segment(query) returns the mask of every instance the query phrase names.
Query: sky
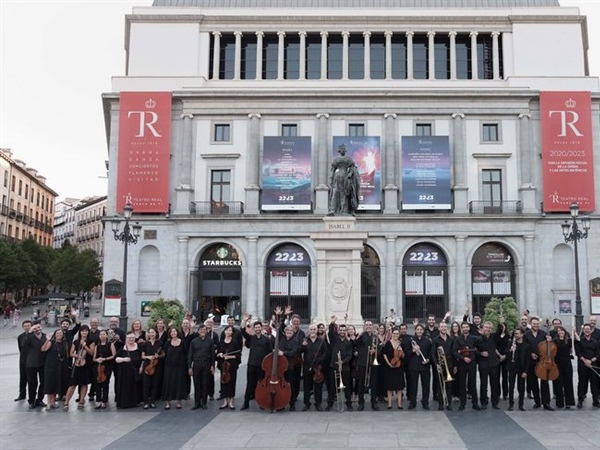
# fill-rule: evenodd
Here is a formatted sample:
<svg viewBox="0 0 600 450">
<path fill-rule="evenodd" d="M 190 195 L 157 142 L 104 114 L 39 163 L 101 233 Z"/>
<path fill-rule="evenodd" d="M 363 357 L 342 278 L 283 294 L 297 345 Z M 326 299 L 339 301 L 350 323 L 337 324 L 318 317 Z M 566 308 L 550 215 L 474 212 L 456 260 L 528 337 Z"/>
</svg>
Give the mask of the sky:
<svg viewBox="0 0 600 450">
<path fill-rule="evenodd" d="M 126 14 L 131 14 L 133 6 L 151 6 L 152 0 L 137 1 L 103 0 L 68 0 L 62 1 L 0 0 L 0 148 L 10 148 L 13 152 L 13 158 L 21 160 L 47 178 L 46 185 L 57 192 L 60 200 L 67 197 L 82 198 L 93 195 L 105 195 L 107 190 L 106 172 L 104 162 L 108 157 L 101 93 L 111 92 L 111 77 L 125 75 L 124 24 Z M 600 0 L 561 0 L 561 6 L 578 6 L 588 19 L 590 73 L 594 76 L 600 76 Z"/>
</svg>

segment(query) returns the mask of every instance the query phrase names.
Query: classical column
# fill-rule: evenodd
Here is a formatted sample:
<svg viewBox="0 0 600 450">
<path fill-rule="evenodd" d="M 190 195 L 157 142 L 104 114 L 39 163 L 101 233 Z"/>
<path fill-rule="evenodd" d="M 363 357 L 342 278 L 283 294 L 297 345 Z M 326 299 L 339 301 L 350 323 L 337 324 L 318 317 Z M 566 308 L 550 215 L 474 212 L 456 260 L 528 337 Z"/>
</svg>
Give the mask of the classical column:
<svg viewBox="0 0 600 450">
<path fill-rule="evenodd" d="M 347 31 L 343 31 L 342 34 L 343 39 L 342 54 L 342 80 L 348 80 L 348 74 L 349 60 L 348 56 L 349 50 L 348 51 L 349 43 L 349 37 L 350 33 Z"/>
<path fill-rule="evenodd" d="M 491 33 L 492 39 L 493 66 L 493 80 L 500 80 L 500 67 L 499 48 L 499 44 L 498 40 L 500 32 L 495 31 Z"/>
<path fill-rule="evenodd" d="M 240 80 L 241 66 L 241 44 L 242 32 L 238 31 L 234 31 L 235 41 L 235 49 L 234 72 L 234 80 Z"/>
<path fill-rule="evenodd" d="M 258 31 L 255 33 L 257 37 L 256 62 L 256 80 L 262 80 L 263 55 L 263 44 L 264 32 Z"/>
<path fill-rule="evenodd" d="M 407 80 L 414 80 L 413 57 L 413 40 L 414 32 L 408 31 L 407 33 L 406 31 L 407 43 Z"/>
<path fill-rule="evenodd" d="M 371 72 L 370 65 L 370 38 L 372 32 L 368 31 L 363 32 L 364 40 L 364 79 L 369 81 Z"/>
<path fill-rule="evenodd" d="M 541 307 L 537 294 L 535 274 L 535 266 L 536 268 L 534 245 L 535 235 L 525 235 L 523 238 L 525 242 L 524 274 L 524 278 L 521 284 L 524 288 L 524 294 L 525 298 L 519 304 L 523 305 L 531 311 L 541 311 Z"/>
<path fill-rule="evenodd" d="M 478 32 L 474 31 L 470 33 L 471 43 L 471 63 L 472 79 L 477 81 L 478 77 L 478 61 L 477 44 L 477 40 Z"/>
<path fill-rule="evenodd" d="M 328 181 L 328 174 L 331 157 L 329 153 L 328 136 L 328 125 L 327 120 L 330 114 L 324 113 L 318 113 L 316 117 L 318 121 L 316 150 L 317 152 L 317 176 L 316 197 L 315 214 L 327 214 L 328 210 L 328 196 L 329 192 Z"/>
<path fill-rule="evenodd" d="M 385 237 L 386 239 L 386 284 L 385 282 L 386 290 L 386 308 L 383 312 L 384 316 L 390 309 L 394 308 L 398 312 L 398 292 L 396 258 L 396 242 L 397 236 L 393 235 L 389 235 Z"/>
<path fill-rule="evenodd" d="M 457 311 L 463 311 L 468 306 L 472 306 L 467 302 L 470 290 L 468 286 L 469 275 L 467 269 L 470 265 L 466 260 L 466 240 L 467 236 L 461 235 L 457 235 L 455 238 L 456 261 L 454 270 L 455 274 L 455 291 L 452 296 L 453 300 L 449 306 L 451 310 L 457 313 L 454 315 L 459 315 Z"/>
<path fill-rule="evenodd" d="M 219 80 L 220 64 L 220 41 L 221 33 L 217 31 L 212 33 L 214 37 L 213 52 L 213 67 L 212 80 Z"/>
<path fill-rule="evenodd" d="M 324 31 L 320 32 L 321 38 L 321 80 L 327 80 L 327 48 L 328 36 L 328 32 Z"/>
<path fill-rule="evenodd" d="M 398 201 L 398 187 L 396 184 L 396 157 L 395 120 L 397 116 L 395 113 L 384 113 L 385 127 L 384 133 L 385 139 L 384 166 L 385 168 L 383 183 L 384 187 L 384 214 L 399 214 Z"/>
<path fill-rule="evenodd" d="M 301 31 L 298 33 L 300 38 L 299 59 L 299 80 L 306 80 L 306 37 L 307 33 L 305 31 Z"/>
<path fill-rule="evenodd" d="M 385 80 L 392 80 L 392 40 L 393 32 L 389 31 L 385 31 L 384 36 L 385 34 Z"/>
<path fill-rule="evenodd" d="M 427 34 L 428 38 L 428 80 L 434 80 L 435 78 L 435 32 L 430 30 Z"/>
<path fill-rule="evenodd" d="M 454 213 L 468 213 L 468 203 L 467 194 L 468 188 L 465 175 L 466 167 L 465 129 L 464 120 L 466 116 L 462 113 L 452 113 L 453 125 L 453 141 L 452 150 L 454 178 Z"/>
<path fill-rule="evenodd" d="M 247 290 L 246 299 L 247 305 L 242 307 L 242 309 L 247 311 L 255 317 L 260 317 L 263 311 L 259 311 L 258 298 L 259 298 L 258 291 L 258 279 L 259 275 L 258 270 L 258 257 L 257 246 L 258 236 L 247 236 L 248 246 L 248 257 L 246 271 L 247 269 Z"/>
<path fill-rule="evenodd" d="M 532 166 L 533 168 L 534 149 L 531 143 L 531 115 L 527 113 L 522 113 L 518 115 L 519 121 L 519 148 L 518 152 L 520 165 L 520 169 L 519 173 L 520 177 L 520 196 L 522 212 L 528 214 L 535 213 L 538 211 L 536 199 L 536 189 L 533 181 Z"/>
<path fill-rule="evenodd" d="M 176 294 L 176 298 L 185 306 L 191 310 L 191 304 L 189 304 L 190 299 L 188 297 L 188 248 L 189 236 L 177 236 L 178 243 L 177 260 Z"/>
<path fill-rule="evenodd" d="M 193 125 L 193 115 L 189 113 L 184 113 L 180 115 L 183 121 L 181 141 L 181 146 L 182 150 L 179 155 L 180 157 L 178 161 L 176 174 L 177 178 L 175 189 L 176 193 L 176 200 L 174 214 L 189 214 L 190 210 L 190 204 L 192 200 L 192 181 Z"/>
<path fill-rule="evenodd" d="M 450 80 L 457 80 L 457 65 L 456 56 L 457 58 L 456 51 L 456 40 L 457 32 L 452 30 L 449 34 L 450 44 Z"/>
<path fill-rule="evenodd" d="M 278 71 L 277 80 L 284 80 L 284 60 L 285 52 L 284 54 L 285 46 L 285 35 L 286 35 L 284 31 L 280 31 L 277 33 L 278 37 Z"/>
<path fill-rule="evenodd" d="M 247 115 L 250 122 L 248 144 L 247 159 L 247 184 L 245 188 L 246 192 L 246 199 L 244 211 L 245 214 L 259 214 L 259 194 L 260 190 L 259 181 L 259 174 L 260 166 L 259 162 L 260 146 L 260 122 L 261 115 L 257 113 L 251 113 Z"/>
</svg>

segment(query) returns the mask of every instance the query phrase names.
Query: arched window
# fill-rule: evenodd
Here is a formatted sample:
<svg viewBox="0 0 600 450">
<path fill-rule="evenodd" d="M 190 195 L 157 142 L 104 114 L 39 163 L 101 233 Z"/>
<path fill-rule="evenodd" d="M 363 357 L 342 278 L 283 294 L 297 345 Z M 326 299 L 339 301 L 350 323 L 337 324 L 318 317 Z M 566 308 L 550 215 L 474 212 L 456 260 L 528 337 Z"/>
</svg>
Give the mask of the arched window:
<svg viewBox="0 0 600 450">
<path fill-rule="evenodd" d="M 362 260 L 361 271 L 361 314 L 364 320 L 379 321 L 381 316 L 380 303 L 380 261 L 378 256 L 374 249 L 366 244 L 361 255 Z"/>
<path fill-rule="evenodd" d="M 498 298 L 511 297 L 515 298 L 515 280 L 514 261 L 512 255 L 506 247 L 498 243 L 488 243 L 481 246 L 475 253 L 472 260 L 472 311 L 483 314 L 485 307 L 492 297 Z"/>
</svg>

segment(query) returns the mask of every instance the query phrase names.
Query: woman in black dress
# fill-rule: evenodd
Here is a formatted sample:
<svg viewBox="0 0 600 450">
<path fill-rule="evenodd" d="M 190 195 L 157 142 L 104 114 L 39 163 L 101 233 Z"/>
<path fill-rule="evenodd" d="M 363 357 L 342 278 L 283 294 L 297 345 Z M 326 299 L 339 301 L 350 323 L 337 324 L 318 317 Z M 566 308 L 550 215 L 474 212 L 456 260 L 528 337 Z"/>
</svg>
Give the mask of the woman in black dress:
<svg viewBox="0 0 600 450">
<path fill-rule="evenodd" d="M 44 368 L 44 392 L 47 396 L 47 405 L 48 410 L 57 408 L 56 401 L 56 396 L 67 388 L 69 377 L 68 367 L 69 355 L 69 348 L 62 329 L 58 329 L 54 333 L 51 339 L 47 340 L 42 346 L 41 351 L 46 352 L 46 356 Z"/>
<path fill-rule="evenodd" d="M 233 410 L 235 409 L 234 401 L 236 390 L 237 371 L 241 360 L 241 348 L 238 340 L 233 338 L 234 330 L 232 326 L 228 324 L 223 331 L 224 337 L 219 343 L 217 347 L 217 366 L 221 373 L 221 394 L 224 402 L 219 409 L 224 409 L 228 407 Z"/>
<path fill-rule="evenodd" d="M 163 388 L 162 389 L 165 402 L 165 409 L 171 409 L 171 400 L 177 400 L 176 409 L 182 409 L 182 400 L 186 398 L 188 394 L 186 388 L 186 379 L 190 379 L 187 373 L 187 348 L 184 342 L 179 336 L 178 330 L 173 326 L 167 331 L 170 338 L 164 345 L 164 351 L 165 355 L 164 362 Z"/>
<path fill-rule="evenodd" d="M 108 402 L 108 394 L 111 375 L 114 368 L 114 360 L 116 356 L 116 349 L 113 343 L 109 342 L 107 330 L 100 330 L 98 341 L 95 347 L 94 357 L 93 358 L 95 363 L 94 368 L 94 376 L 96 379 L 96 405 L 95 409 L 105 409 Z M 104 370 L 105 381 L 101 383 L 98 382 L 98 374 L 99 370 Z M 103 369 L 99 369 L 101 365 Z"/>
<path fill-rule="evenodd" d="M 147 341 L 140 345 L 142 352 L 142 357 L 144 370 L 142 372 L 144 409 L 152 408 L 156 408 L 155 402 L 158 397 L 159 388 L 162 382 L 162 359 L 164 358 L 163 347 L 163 342 L 157 339 L 156 330 L 150 328 L 147 334 Z M 154 367 L 151 372 L 149 367 Z"/>
<path fill-rule="evenodd" d="M 142 362 L 142 355 L 140 349 L 135 341 L 135 334 L 129 333 L 126 338 L 125 346 L 118 352 L 115 360 L 117 364 L 116 391 L 116 403 L 118 408 L 128 408 L 137 406 L 141 402 L 142 396 L 142 386 L 140 369 Z"/>
<path fill-rule="evenodd" d="M 92 382 L 93 376 L 93 369 L 92 369 L 95 344 L 88 339 L 89 329 L 89 325 L 82 325 L 79 330 L 79 335 L 77 340 L 73 341 L 70 352 L 71 357 L 74 358 L 73 363 L 73 367 L 66 396 L 63 407 L 66 412 L 69 408 L 69 403 L 77 387 L 79 390 L 79 398 L 78 409 L 83 409 L 88 389 L 88 385 Z"/>
<path fill-rule="evenodd" d="M 556 407 L 570 409 L 571 406 L 575 406 L 574 390 L 573 383 L 573 369 L 571 357 L 572 347 L 572 341 L 566 330 L 562 325 L 555 327 L 558 336 L 554 339 L 557 349 L 555 360 L 559 370 L 559 377 L 553 381 L 553 389 L 556 399 Z"/>
<path fill-rule="evenodd" d="M 156 331 L 157 335 L 157 339 L 165 343 L 169 338 L 166 327 L 165 322 L 163 319 L 158 319 L 156 323 L 154 328 Z"/>
<path fill-rule="evenodd" d="M 387 408 L 392 409 L 392 400 L 395 391 L 397 398 L 397 405 L 398 409 L 403 409 L 402 403 L 403 395 L 403 389 L 405 388 L 403 362 L 405 353 L 400 340 L 400 333 L 399 329 L 394 327 L 392 331 L 391 339 L 384 345 L 383 352 L 383 358 L 385 362 L 383 366 L 384 372 L 384 383 L 387 394 Z"/>
<path fill-rule="evenodd" d="M 146 333 L 143 329 L 142 322 L 138 319 L 137 319 L 132 322 L 131 327 L 131 332 L 135 335 L 136 339 L 136 343 L 138 343 L 138 345 L 142 345 L 146 340 Z"/>
</svg>

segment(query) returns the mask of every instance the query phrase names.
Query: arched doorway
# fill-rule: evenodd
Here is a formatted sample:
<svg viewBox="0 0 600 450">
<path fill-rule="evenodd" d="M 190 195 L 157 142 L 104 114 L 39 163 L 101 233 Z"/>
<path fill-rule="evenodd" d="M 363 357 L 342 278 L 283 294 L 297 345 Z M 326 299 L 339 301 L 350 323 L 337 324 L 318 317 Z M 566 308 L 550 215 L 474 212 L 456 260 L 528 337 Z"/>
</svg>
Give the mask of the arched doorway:
<svg viewBox="0 0 600 450">
<path fill-rule="evenodd" d="M 242 263 L 237 249 L 227 243 L 218 243 L 207 248 L 200 257 L 198 275 L 198 294 L 195 298 L 192 312 L 200 321 L 204 321 L 210 313 L 214 314 L 216 325 L 220 323 L 221 315 L 233 315 L 239 319 L 241 312 L 241 285 Z"/>
<path fill-rule="evenodd" d="M 436 245 L 431 243 L 419 243 L 410 248 L 403 257 L 403 316 L 406 322 L 413 318 L 425 319 L 429 313 L 439 318 L 443 317 L 448 309 L 448 281 L 447 258 L 443 251 Z"/>
<path fill-rule="evenodd" d="M 477 249 L 472 259 L 472 312 L 484 313 L 485 307 L 492 297 L 500 298 L 511 297 L 515 298 L 515 280 L 514 259 L 508 249 L 500 243 L 486 243 Z"/>
<path fill-rule="evenodd" d="M 266 296 L 264 317 L 271 317 L 276 306 L 284 307 L 290 305 L 295 313 L 300 315 L 303 322 L 308 323 L 311 318 L 311 298 L 310 294 L 311 262 L 307 253 L 301 246 L 291 243 L 285 243 L 275 248 L 268 256 L 266 266 L 265 294 Z"/>
<path fill-rule="evenodd" d="M 380 261 L 378 256 L 374 249 L 368 245 L 364 245 L 364 248 L 361 254 L 362 261 L 361 270 L 361 314 L 364 320 L 379 321 L 381 316 L 380 305 Z"/>
</svg>

